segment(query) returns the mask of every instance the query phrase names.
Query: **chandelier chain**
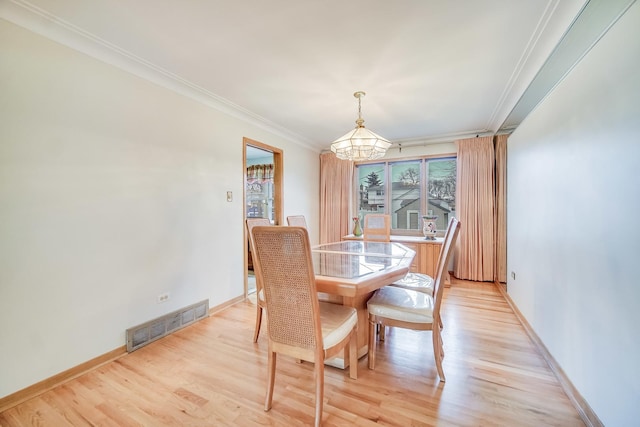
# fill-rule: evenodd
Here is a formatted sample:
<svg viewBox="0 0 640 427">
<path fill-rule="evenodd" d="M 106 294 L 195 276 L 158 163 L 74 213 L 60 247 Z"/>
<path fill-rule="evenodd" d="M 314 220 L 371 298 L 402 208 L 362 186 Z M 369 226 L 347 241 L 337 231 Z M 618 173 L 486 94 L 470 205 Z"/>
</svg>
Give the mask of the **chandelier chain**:
<svg viewBox="0 0 640 427">
<path fill-rule="evenodd" d="M 358 98 L 358 118 L 356 121 L 357 127 L 364 127 L 363 122 L 364 124 L 364 119 L 362 118 L 361 105 L 361 100 L 362 96 L 367 95 L 363 92 L 357 92 L 353 94 L 355 95 L 354 96 Z"/>
</svg>

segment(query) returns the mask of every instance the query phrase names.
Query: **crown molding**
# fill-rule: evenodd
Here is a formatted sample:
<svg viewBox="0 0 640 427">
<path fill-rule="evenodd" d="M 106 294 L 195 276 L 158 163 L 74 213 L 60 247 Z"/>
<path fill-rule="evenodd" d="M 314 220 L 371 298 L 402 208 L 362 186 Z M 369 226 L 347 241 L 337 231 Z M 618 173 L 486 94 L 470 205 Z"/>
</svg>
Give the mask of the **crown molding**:
<svg viewBox="0 0 640 427">
<path fill-rule="evenodd" d="M 544 63 L 562 35 L 557 33 L 557 28 L 566 28 L 565 22 L 568 16 L 576 16 L 575 4 L 584 0 L 577 0 L 570 2 L 558 0 L 548 0 L 547 6 L 536 27 L 534 32 L 530 38 L 526 48 L 523 52 L 492 113 L 486 127 L 496 133 L 503 124 L 509 114 L 525 93 L 530 83 Z"/>
<path fill-rule="evenodd" d="M 627 11 L 636 0 L 618 0 L 596 1 L 589 0 L 584 5 L 543 65 L 530 83 L 526 90 L 505 119 L 502 125 L 502 129 L 513 129 L 554 90 L 584 57 Z"/>
<path fill-rule="evenodd" d="M 0 0 L 0 17 L 46 38 L 142 78 L 153 83 L 264 130 L 270 132 L 296 144 L 318 152 L 309 139 L 272 122 L 169 71 L 164 69 L 62 19 L 24 0 Z"/>
</svg>

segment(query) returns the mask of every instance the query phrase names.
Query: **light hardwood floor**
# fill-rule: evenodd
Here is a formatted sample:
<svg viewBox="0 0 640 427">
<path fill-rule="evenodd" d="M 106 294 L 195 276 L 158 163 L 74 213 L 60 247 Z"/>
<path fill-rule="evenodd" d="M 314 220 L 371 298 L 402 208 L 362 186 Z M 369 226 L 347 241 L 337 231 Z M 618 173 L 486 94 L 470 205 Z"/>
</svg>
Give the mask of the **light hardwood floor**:
<svg viewBox="0 0 640 427">
<path fill-rule="evenodd" d="M 493 284 L 471 283 L 453 279 L 451 287 L 446 289 L 443 307 L 446 384 L 438 382 L 431 345 L 431 333 L 389 329 L 385 343 L 379 341 L 375 371 L 368 370 L 366 356 L 359 361 L 358 380 L 350 380 L 348 372 L 329 367 L 325 371 L 324 426 L 569 426 L 584 426 L 583 422 L 502 296 Z M 279 358 L 272 411 L 263 412 L 266 381 L 266 337 L 263 330 L 257 344 L 252 343 L 255 309 L 251 300 L 237 304 L 219 313 L 57 387 L 39 396 L 0 413 L 1 426 L 231 426 L 303 426 L 313 424 L 314 408 L 313 369 L 309 363 L 297 364 L 293 359 Z"/>
</svg>

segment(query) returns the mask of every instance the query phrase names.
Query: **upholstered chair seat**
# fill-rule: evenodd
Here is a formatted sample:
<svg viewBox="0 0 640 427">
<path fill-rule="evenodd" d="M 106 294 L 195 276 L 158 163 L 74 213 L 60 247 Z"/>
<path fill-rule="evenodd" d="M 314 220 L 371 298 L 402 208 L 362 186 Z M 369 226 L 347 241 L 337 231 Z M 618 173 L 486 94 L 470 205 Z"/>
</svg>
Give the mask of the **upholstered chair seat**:
<svg viewBox="0 0 640 427">
<path fill-rule="evenodd" d="M 429 295 L 433 295 L 434 285 L 434 281 L 432 277 L 426 274 L 410 272 L 404 278 L 394 282 L 391 286 L 412 290 L 424 293 Z"/>
<path fill-rule="evenodd" d="M 403 322 L 430 323 L 433 321 L 433 312 L 434 304 L 433 297 L 425 293 L 394 287 L 388 286 L 380 289 L 367 303 L 368 310 L 371 315 L 384 317 L 390 319 Z"/>
</svg>

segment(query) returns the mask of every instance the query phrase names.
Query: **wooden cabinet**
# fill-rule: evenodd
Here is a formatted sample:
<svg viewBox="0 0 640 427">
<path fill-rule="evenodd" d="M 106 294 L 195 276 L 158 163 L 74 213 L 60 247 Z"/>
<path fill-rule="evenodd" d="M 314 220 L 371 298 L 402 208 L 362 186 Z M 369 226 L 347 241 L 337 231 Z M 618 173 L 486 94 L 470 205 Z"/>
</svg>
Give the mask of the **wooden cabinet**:
<svg viewBox="0 0 640 427">
<path fill-rule="evenodd" d="M 411 271 L 414 272 L 426 274 L 433 277 L 435 274 L 436 266 L 442 243 L 442 239 L 429 241 L 411 236 L 393 236 L 391 240 L 402 244 L 417 252 L 411 267 Z"/>
<path fill-rule="evenodd" d="M 416 252 L 411 268 L 412 272 L 422 273 L 434 277 L 437 262 L 443 242 L 443 238 L 438 238 L 435 240 L 427 240 L 423 237 L 413 236 L 399 236 L 395 235 L 391 237 L 391 241 L 401 243 Z M 362 237 L 358 237 L 351 235 L 343 236 L 343 240 L 362 240 Z"/>
<path fill-rule="evenodd" d="M 425 267 L 422 257 L 421 245 L 413 243 L 399 242 L 416 252 L 416 254 L 410 267 L 410 272 L 422 272 Z"/>
</svg>

